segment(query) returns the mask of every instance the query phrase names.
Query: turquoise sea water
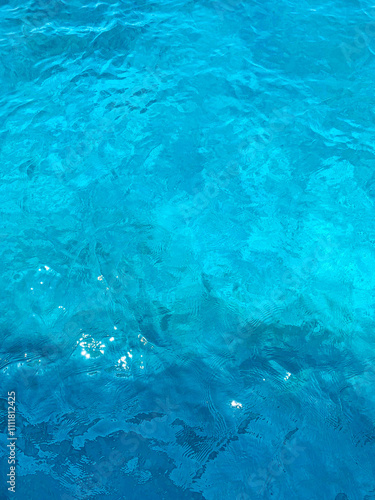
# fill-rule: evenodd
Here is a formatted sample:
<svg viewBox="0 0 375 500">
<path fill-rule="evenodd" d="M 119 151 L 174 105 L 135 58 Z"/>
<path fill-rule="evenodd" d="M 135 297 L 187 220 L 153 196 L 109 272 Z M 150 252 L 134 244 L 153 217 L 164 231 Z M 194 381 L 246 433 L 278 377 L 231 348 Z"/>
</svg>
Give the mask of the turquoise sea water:
<svg viewBox="0 0 375 500">
<path fill-rule="evenodd" d="M 1 412 L 0 498 L 83 500 L 178 499 L 215 500 L 375 500 L 375 360 L 374 323 L 375 301 L 375 95 L 375 7 L 368 1 L 241 1 L 237 0 L 157 1 L 11 1 L 0 2 L 1 274 L 0 382 Z M 7 491 L 7 391 L 16 391 L 17 459 L 16 494 Z"/>
</svg>

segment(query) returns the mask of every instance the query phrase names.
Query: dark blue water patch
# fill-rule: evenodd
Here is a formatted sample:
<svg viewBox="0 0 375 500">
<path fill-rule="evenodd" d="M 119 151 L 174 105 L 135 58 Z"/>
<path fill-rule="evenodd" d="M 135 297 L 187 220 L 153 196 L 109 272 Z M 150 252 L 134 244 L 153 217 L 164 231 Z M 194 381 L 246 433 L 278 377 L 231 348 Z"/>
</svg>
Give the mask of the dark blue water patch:
<svg viewBox="0 0 375 500">
<path fill-rule="evenodd" d="M 196 354 L 175 363 L 167 349 L 151 346 L 163 363 L 146 365 L 145 371 L 118 377 L 107 352 L 106 360 L 93 359 L 83 373 L 73 355 L 43 361 L 39 365 L 34 361 L 8 365 L 2 376 L 7 386 L 16 373 L 19 402 L 19 451 L 22 488 L 44 492 L 53 487 L 63 495 L 95 498 L 103 495 L 113 498 L 126 488 L 131 488 L 134 496 L 140 491 L 150 498 L 170 498 L 172 494 L 182 498 L 202 498 L 219 495 L 215 484 L 205 485 L 209 478 L 225 477 L 227 468 L 231 467 L 235 496 L 246 494 L 251 498 L 276 494 L 283 498 L 290 494 L 289 481 L 297 481 L 300 470 L 304 470 L 306 494 L 322 492 L 328 497 L 334 494 L 335 485 L 346 485 L 349 493 L 360 488 L 358 479 L 371 473 L 371 458 L 374 439 L 372 421 L 363 405 L 365 399 L 367 374 L 362 361 L 343 348 L 309 344 L 310 358 L 301 349 L 291 352 L 285 342 L 287 336 L 307 336 L 309 330 L 259 325 L 259 337 L 242 338 L 241 352 L 245 359 L 236 370 L 236 357 L 224 342 L 216 352 Z M 354 455 L 352 461 L 341 464 L 348 481 L 341 480 L 337 469 L 330 469 L 329 464 L 340 450 L 345 454 L 350 448 Z M 39 486 L 27 471 L 31 463 L 43 477 L 45 467 L 50 467 L 51 478 Z M 316 467 L 320 462 L 322 476 L 331 480 L 316 486 Z M 276 347 L 271 351 L 268 345 L 271 337 Z M 317 447 L 316 442 L 325 442 L 324 448 Z M 324 453 L 325 461 L 319 462 L 320 453 Z M 225 363 L 218 361 L 220 354 Z M 267 336 L 260 335 L 263 328 Z"/>
</svg>

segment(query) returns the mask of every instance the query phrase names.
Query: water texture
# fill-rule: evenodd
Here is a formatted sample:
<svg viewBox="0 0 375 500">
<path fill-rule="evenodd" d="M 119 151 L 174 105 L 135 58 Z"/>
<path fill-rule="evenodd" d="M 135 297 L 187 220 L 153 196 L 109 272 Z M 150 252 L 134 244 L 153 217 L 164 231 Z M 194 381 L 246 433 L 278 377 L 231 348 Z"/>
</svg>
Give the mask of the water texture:
<svg viewBox="0 0 375 500">
<path fill-rule="evenodd" d="M 185 499 L 208 500 L 375 500 L 375 360 L 374 323 L 375 301 L 375 144 L 374 139 L 375 9 L 369 1 L 233 0 L 159 1 L 13 0 L 0 2 L 1 151 L 0 221 L 1 255 L 0 379 L 1 395 L 1 498 L 81 500 Z M 17 493 L 7 492 L 7 392 L 15 390 L 17 403 Z"/>
</svg>

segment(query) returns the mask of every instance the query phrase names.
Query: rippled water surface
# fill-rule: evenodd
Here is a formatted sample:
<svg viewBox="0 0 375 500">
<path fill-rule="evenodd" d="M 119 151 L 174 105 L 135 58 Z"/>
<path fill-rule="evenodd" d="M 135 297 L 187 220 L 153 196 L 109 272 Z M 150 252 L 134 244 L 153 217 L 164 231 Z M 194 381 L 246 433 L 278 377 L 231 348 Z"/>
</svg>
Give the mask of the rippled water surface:
<svg viewBox="0 0 375 500">
<path fill-rule="evenodd" d="M 0 386 L 2 402 L 1 499 L 218 500 L 375 500 L 375 354 L 374 329 L 375 295 L 375 121 L 375 11 L 370 1 L 230 0 L 103 1 L 3 0 L 0 6 L 1 268 Z M 16 495 L 7 491 L 7 392 L 16 390 L 17 456 Z"/>
</svg>

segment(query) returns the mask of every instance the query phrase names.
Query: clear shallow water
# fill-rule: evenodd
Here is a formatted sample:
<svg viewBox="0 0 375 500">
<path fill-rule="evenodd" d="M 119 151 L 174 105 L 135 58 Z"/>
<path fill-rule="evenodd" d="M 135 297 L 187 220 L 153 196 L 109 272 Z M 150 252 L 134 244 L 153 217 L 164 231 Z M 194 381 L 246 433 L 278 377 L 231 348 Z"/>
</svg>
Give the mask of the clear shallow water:
<svg viewBox="0 0 375 500">
<path fill-rule="evenodd" d="M 247 2 L 202 0 L 198 2 L 2 2 L 0 12 L 1 89 L 1 255 L 2 259 L 1 384 L 4 407 L 8 389 L 17 392 L 17 497 L 36 499 L 286 499 L 369 500 L 375 498 L 374 295 L 375 194 L 374 153 L 374 80 L 375 18 L 370 2 Z M 9 470 L 4 451 L 0 459 L 2 479 Z M 2 412 L 2 429 L 6 429 L 6 412 Z"/>
</svg>

